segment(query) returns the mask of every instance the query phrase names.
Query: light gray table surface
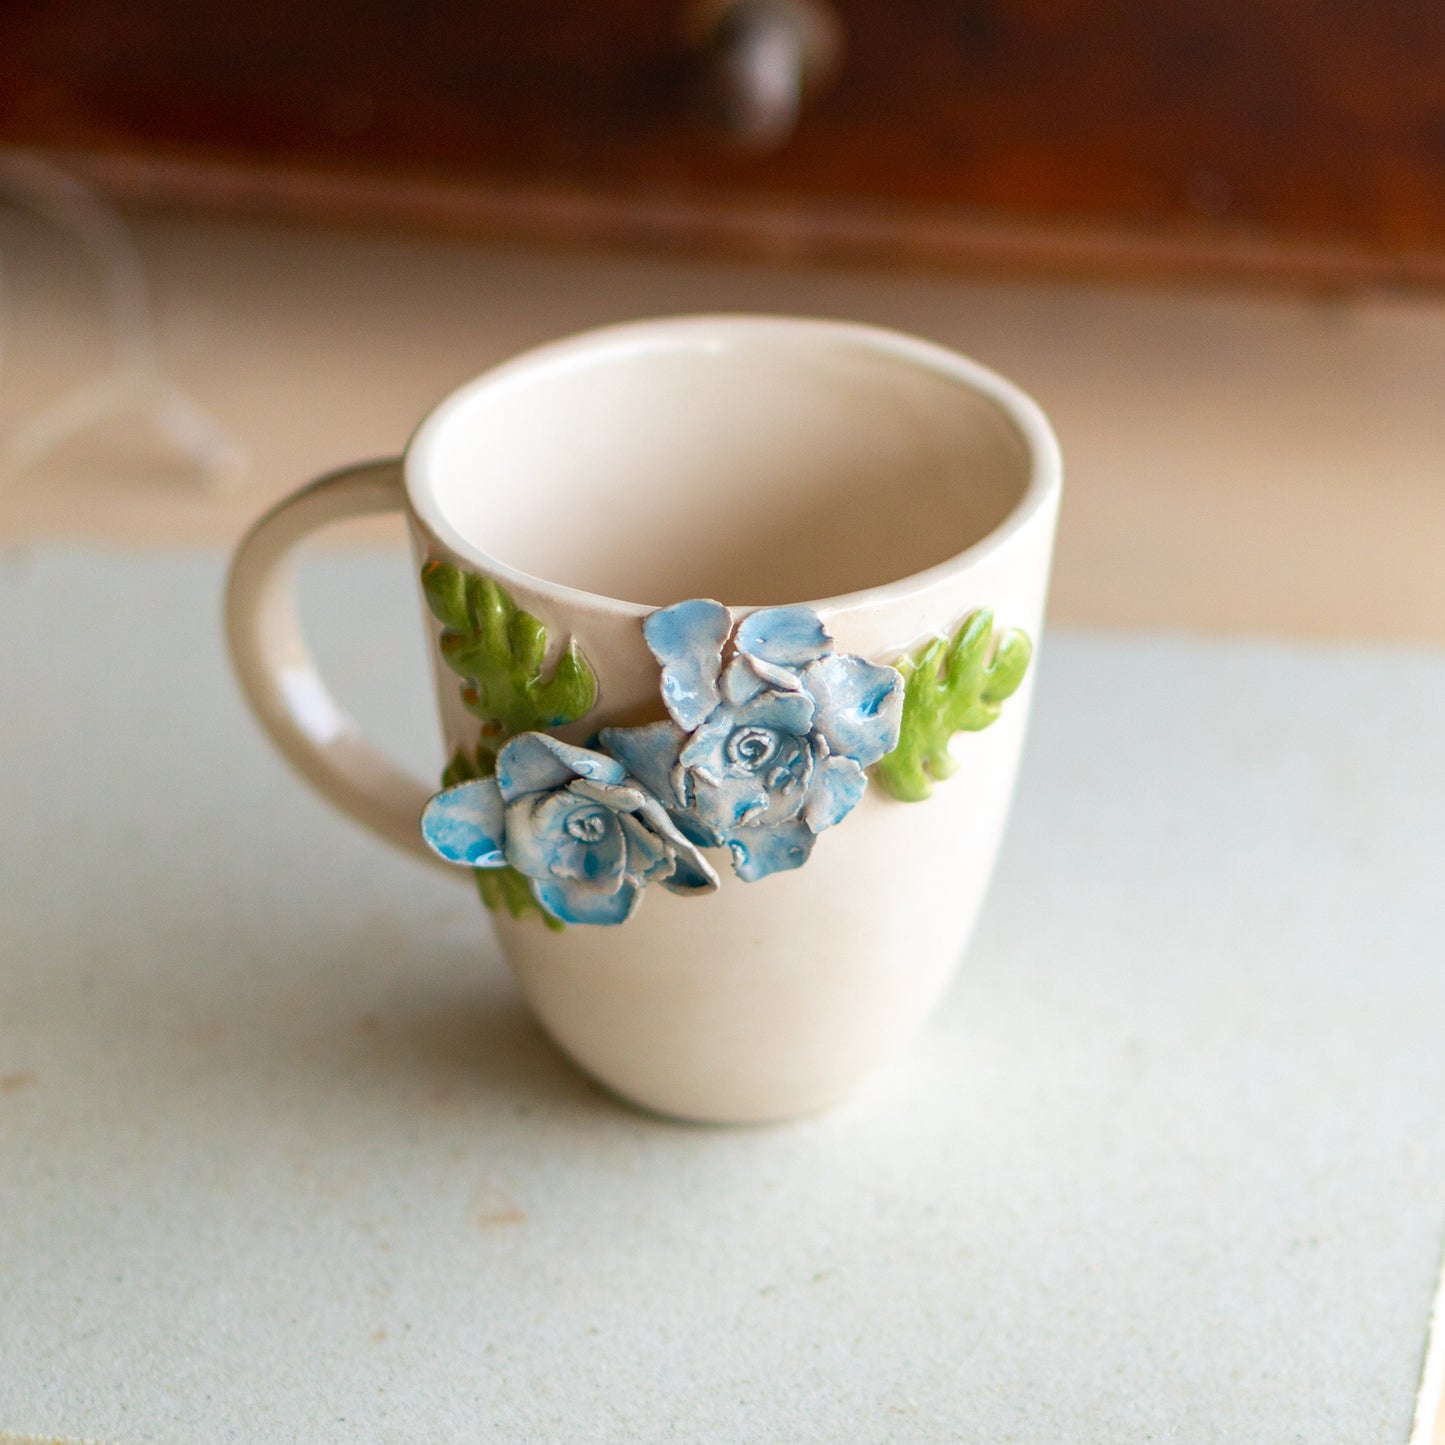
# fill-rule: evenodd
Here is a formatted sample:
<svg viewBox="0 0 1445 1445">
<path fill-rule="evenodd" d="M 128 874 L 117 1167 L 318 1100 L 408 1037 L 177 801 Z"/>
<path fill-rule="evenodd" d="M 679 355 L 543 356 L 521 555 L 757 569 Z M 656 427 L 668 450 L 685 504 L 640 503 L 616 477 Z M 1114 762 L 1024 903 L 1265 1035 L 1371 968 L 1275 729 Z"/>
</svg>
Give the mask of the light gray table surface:
<svg viewBox="0 0 1445 1445">
<path fill-rule="evenodd" d="M 1445 1216 L 1445 659 L 1431 653 L 1070 632 L 1049 636 L 1017 807 L 983 925 L 944 1007 L 904 1061 L 831 1115 L 765 1130 L 693 1129 L 631 1113 L 576 1075 L 526 1018 L 472 895 L 368 839 L 303 790 L 245 716 L 220 655 L 220 555 L 45 548 L 0 557 L 0 1428 L 169 1445 L 251 1442 L 1135 1442 L 1402 1445 L 1408 1430 Z M 338 687 L 378 738 L 430 770 L 439 761 L 406 561 L 394 555 L 322 556 L 308 568 L 309 614 Z"/>
</svg>

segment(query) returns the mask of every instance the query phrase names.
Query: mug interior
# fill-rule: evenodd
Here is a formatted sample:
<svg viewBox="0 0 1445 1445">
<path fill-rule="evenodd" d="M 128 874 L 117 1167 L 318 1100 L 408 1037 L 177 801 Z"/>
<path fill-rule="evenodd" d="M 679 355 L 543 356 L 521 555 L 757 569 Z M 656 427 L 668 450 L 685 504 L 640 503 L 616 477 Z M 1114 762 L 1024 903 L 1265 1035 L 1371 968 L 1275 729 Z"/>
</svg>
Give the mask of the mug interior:
<svg viewBox="0 0 1445 1445">
<path fill-rule="evenodd" d="M 454 395 L 422 425 L 408 453 L 409 484 L 419 515 L 460 550 L 547 582 L 654 608 L 699 595 L 750 607 L 816 600 L 887 584 L 940 564 L 988 536 L 1020 505 L 1030 485 L 1036 459 L 1009 410 L 976 381 L 990 375 L 940 349 L 865 327 L 764 318 L 703 318 L 626 327 L 544 349 L 480 378 Z"/>
</svg>

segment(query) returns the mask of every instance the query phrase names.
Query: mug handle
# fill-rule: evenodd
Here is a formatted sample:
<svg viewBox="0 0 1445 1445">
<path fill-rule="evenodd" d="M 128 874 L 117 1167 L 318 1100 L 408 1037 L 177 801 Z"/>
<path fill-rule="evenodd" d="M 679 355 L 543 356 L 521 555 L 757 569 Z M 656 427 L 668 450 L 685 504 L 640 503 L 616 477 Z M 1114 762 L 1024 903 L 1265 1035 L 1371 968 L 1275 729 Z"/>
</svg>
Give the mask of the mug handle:
<svg viewBox="0 0 1445 1445">
<path fill-rule="evenodd" d="M 342 519 L 402 510 L 405 498 L 400 460 L 383 460 L 354 465 L 329 473 L 286 498 L 261 517 L 241 541 L 232 561 L 226 592 L 226 626 L 233 668 L 248 702 L 274 744 L 305 779 L 333 804 L 398 848 L 446 868 L 426 846 L 419 827 L 422 810 L 435 790 L 403 771 L 363 739 L 356 724 L 334 698 L 317 671 L 300 626 L 291 553 L 304 538 L 320 527 Z"/>
</svg>

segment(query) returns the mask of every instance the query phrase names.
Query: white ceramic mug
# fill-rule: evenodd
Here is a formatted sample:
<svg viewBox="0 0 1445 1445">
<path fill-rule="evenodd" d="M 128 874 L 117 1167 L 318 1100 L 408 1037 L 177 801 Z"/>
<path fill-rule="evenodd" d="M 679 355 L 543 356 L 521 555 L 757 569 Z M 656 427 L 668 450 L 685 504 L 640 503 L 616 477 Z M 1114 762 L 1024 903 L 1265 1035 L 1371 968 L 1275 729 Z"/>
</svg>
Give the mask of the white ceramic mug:
<svg viewBox="0 0 1445 1445">
<path fill-rule="evenodd" d="M 286 554 L 320 524 L 369 512 L 405 511 L 419 565 L 451 585 L 492 589 L 457 595 L 464 634 L 489 596 L 528 614 L 547 630 L 540 679 L 554 679 L 565 647 L 583 658 L 596 690 L 586 714 L 544 732 L 595 749 L 600 729 L 665 722 L 658 651 L 643 630 L 648 616 L 687 599 L 718 599 L 737 621 L 762 608 L 804 604 L 784 616 L 814 616 L 845 663 L 900 666 L 992 609 L 979 646 L 1040 633 L 1061 480 L 1057 442 L 1037 405 L 998 375 L 944 348 L 881 329 L 826 321 L 719 316 L 650 321 L 597 331 L 535 350 L 462 386 L 424 419 L 402 458 L 343 469 L 294 494 L 259 521 L 236 553 L 227 601 L 231 654 L 245 693 L 278 747 L 325 797 L 390 841 L 434 862 L 418 820 L 442 784 L 411 779 L 368 746 L 320 681 L 300 634 Z M 654 885 L 620 926 L 554 925 L 531 901 L 543 869 L 511 880 L 522 889 L 523 916 L 492 912 L 509 965 L 545 1029 L 580 1066 L 622 1096 L 661 1113 L 701 1120 L 758 1122 L 824 1107 L 895 1054 L 918 1028 L 947 985 L 976 922 L 1005 822 L 1029 709 L 1033 666 L 1009 697 L 962 725 L 926 799 L 899 802 L 874 769 L 865 792 L 797 865 L 745 883 L 719 848 L 695 854 L 719 876 L 716 891 L 679 893 Z M 507 733 L 481 721 L 485 692 L 442 658 L 443 621 L 429 618 L 446 756 L 475 759 Z M 816 738 L 783 738 L 814 775 L 839 763 Z M 752 662 L 795 703 L 799 674 Z M 670 858 L 673 848 L 665 819 L 648 836 Z"/>
</svg>

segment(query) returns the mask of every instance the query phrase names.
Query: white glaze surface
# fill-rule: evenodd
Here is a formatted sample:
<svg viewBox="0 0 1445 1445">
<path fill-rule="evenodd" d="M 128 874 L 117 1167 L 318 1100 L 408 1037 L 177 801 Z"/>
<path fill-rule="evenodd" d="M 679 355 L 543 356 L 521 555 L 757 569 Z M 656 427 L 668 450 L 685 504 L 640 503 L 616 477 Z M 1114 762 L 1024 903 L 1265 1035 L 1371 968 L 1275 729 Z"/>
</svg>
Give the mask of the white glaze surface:
<svg viewBox="0 0 1445 1445">
<path fill-rule="evenodd" d="M 533 577 L 655 608 L 700 595 L 747 607 L 807 601 L 889 584 L 949 560 L 1000 526 L 1021 500 L 1031 465 L 1023 439 L 1000 406 L 973 386 L 991 380 L 951 353 L 871 328 L 764 318 L 706 317 L 620 327 L 530 353 L 469 384 L 440 407 L 412 442 L 410 475 L 427 526 Z"/>
</svg>

